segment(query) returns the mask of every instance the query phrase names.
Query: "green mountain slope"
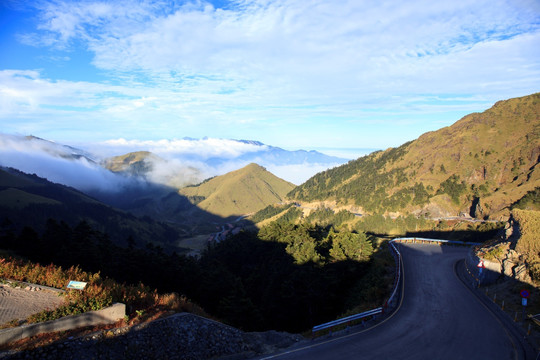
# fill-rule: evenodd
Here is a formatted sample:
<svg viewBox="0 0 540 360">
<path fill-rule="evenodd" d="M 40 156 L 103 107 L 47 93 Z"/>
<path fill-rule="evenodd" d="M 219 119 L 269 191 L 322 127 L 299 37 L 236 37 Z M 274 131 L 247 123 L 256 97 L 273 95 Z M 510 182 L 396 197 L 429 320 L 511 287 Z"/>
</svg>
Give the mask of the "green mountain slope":
<svg viewBox="0 0 540 360">
<path fill-rule="evenodd" d="M 152 153 L 147 151 L 141 151 L 137 152 L 134 152 L 123 155 L 113 157 L 106 159 L 103 163 L 104 167 L 114 172 L 123 172 L 136 175 L 143 175 L 149 171 L 151 171 L 151 161 L 162 161 L 164 160 Z"/>
<path fill-rule="evenodd" d="M 188 185 L 196 183 L 204 178 L 200 170 L 192 166 L 181 164 L 181 162 L 167 160 L 149 151 L 138 151 L 105 159 L 102 163 L 102 166 L 111 171 L 141 177 L 152 182 L 178 189 Z"/>
<path fill-rule="evenodd" d="M 14 169 L 0 168 L 0 220 L 16 229 L 20 229 L 27 225 L 41 233 L 45 228 L 46 223 L 49 218 L 64 222 L 73 227 L 83 220 L 97 230 L 107 233 L 112 241 L 123 246 L 127 244 L 126 240 L 131 236 L 141 247 L 148 242 L 165 247 L 174 247 L 178 238 L 178 232 L 174 229 L 167 225 L 147 218 L 143 220 L 134 216 L 104 204 L 87 195 L 72 188 L 63 185 L 52 183 L 45 179 L 23 173 Z"/>
<path fill-rule="evenodd" d="M 540 155 L 540 93 L 528 96 L 502 101 L 482 113 L 474 113 L 466 116 L 451 126 L 422 135 L 416 140 L 395 148 L 379 151 L 316 175 L 287 194 L 292 200 L 306 202 L 332 201 L 339 206 L 354 206 L 358 211 L 370 213 L 423 214 L 433 217 L 466 214 L 479 218 L 507 217 L 510 205 L 540 186 L 540 176 L 538 166 Z"/>
<path fill-rule="evenodd" d="M 282 201 L 287 193 L 295 187 L 294 185 L 273 175 L 264 168 L 255 164 L 250 164 L 243 168 L 223 175 L 215 177 L 196 186 L 185 187 L 179 191 L 180 194 L 186 196 L 201 209 L 213 214 L 223 217 L 240 216 L 257 211 L 269 205 Z"/>
</svg>

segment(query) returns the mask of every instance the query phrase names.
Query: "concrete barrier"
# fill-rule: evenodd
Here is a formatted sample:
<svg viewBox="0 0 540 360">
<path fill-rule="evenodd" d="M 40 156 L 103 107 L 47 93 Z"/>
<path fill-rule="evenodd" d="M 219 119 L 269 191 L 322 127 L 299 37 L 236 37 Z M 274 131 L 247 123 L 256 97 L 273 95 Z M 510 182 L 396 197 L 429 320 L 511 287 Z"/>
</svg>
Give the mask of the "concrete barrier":
<svg viewBox="0 0 540 360">
<path fill-rule="evenodd" d="M 70 330 L 83 327 L 110 324 L 114 323 L 124 317 L 126 312 L 126 305 L 121 303 L 116 303 L 111 306 L 102 310 L 86 312 L 82 314 L 67 316 L 56 320 L 39 323 L 24 325 L 17 327 L 0 330 L 0 343 L 1 345 L 40 334 L 45 333 Z"/>
</svg>

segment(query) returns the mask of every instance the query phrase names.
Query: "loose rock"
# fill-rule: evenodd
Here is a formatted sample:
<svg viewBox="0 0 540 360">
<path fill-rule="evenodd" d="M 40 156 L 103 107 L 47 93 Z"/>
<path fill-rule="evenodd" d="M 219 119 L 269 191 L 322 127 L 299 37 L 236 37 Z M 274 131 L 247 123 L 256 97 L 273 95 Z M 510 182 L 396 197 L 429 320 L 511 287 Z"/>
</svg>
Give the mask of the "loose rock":
<svg viewBox="0 0 540 360">
<path fill-rule="evenodd" d="M 195 360 L 235 356 L 235 359 L 249 358 L 262 353 L 272 352 L 290 346 L 303 339 L 300 335 L 284 333 L 273 331 L 262 333 L 246 333 L 221 323 L 187 313 L 182 313 L 148 323 L 138 325 L 130 328 L 128 332 L 107 330 L 97 334 L 92 334 L 85 336 L 81 339 L 73 339 L 43 347 L 31 351 L 11 352 L 0 353 L 0 359 L 41 359 L 45 358 L 66 359 L 170 359 Z"/>
</svg>

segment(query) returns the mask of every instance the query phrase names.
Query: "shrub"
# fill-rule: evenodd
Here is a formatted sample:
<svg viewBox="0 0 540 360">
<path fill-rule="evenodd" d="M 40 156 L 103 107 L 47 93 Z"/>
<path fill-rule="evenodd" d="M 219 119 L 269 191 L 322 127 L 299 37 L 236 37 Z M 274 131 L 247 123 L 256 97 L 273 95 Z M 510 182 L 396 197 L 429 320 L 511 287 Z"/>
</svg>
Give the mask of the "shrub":
<svg viewBox="0 0 540 360">
<path fill-rule="evenodd" d="M 99 273 L 88 273 L 75 266 L 66 270 L 52 264 L 46 266 L 9 258 L 0 260 L 0 278 L 26 282 L 58 288 L 65 288 L 70 280 L 84 281 L 88 283 L 83 291 L 72 289 L 66 290 L 64 304 L 53 310 L 46 310 L 31 316 L 27 319 L 29 323 L 53 320 L 64 316 L 80 314 L 85 312 L 99 310 L 109 306 L 116 302 L 123 302 L 132 313 L 141 310 L 146 310 L 157 307 L 164 309 L 176 311 L 183 310 L 195 310 L 200 314 L 205 313 L 184 297 L 180 297 L 175 294 L 161 295 L 141 283 L 137 285 L 125 285 L 108 278 L 102 278 Z"/>
</svg>

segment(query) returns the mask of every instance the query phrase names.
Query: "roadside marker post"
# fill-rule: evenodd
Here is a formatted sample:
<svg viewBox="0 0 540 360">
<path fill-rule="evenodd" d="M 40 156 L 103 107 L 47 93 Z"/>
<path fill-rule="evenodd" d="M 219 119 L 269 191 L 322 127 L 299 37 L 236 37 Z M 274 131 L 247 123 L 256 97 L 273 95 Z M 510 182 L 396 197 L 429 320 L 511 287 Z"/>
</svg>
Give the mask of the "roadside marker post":
<svg viewBox="0 0 540 360">
<path fill-rule="evenodd" d="M 527 301 L 530 296 L 530 292 L 528 290 L 522 289 L 524 290 L 521 290 L 520 294 L 522 298 L 522 308 L 523 306 L 522 315 L 522 320 L 525 321 L 525 310 L 527 305 Z"/>
<path fill-rule="evenodd" d="M 479 262 L 477 265 L 479 271 L 478 274 L 478 287 L 480 287 L 481 280 L 483 272 L 483 269 L 485 269 L 485 265 L 483 260 L 481 258 Z"/>
</svg>

